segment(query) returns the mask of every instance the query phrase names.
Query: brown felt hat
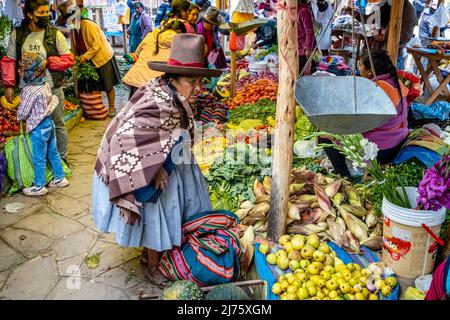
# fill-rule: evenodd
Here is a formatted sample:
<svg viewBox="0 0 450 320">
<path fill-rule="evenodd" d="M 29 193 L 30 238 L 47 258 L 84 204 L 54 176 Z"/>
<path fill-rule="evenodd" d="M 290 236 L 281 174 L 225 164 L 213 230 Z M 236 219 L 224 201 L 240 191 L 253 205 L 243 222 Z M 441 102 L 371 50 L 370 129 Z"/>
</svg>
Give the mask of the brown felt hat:
<svg viewBox="0 0 450 320">
<path fill-rule="evenodd" d="M 206 11 L 203 11 L 199 13 L 199 16 L 204 20 L 214 25 L 220 26 L 223 22 L 222 18 L 220 15 L 220 11 L 215 7 L 211 6 L 209 7 L 208 7 Z"/>
<path fill-rule="evenodd" d="M 150 69 L 157 71 L 186 76 L 193 76 L 216 77 L 221 75 L 222 71 L 218 69 L 210 69 L 205 66 L 205 59 L 204 55 L 205 51 L 205 41 L 203 36 L 194 34 L 179 34 L 174 37 L 172 41 L 169 59 L 167 62 L 153 61 L 147 62 Z"/>
<path fill-rule="evenodd" d="M 73 5 L 77 6 L 76 5 L 76 1 L 74 0 L 69 0 L 62 3 L 58 6 L 59 15 L 55 23 L 56 26 L 61 26 L 65 24 L 67 20 L 70 15 L 68 12 L 69 7 Z"/>
</svg>

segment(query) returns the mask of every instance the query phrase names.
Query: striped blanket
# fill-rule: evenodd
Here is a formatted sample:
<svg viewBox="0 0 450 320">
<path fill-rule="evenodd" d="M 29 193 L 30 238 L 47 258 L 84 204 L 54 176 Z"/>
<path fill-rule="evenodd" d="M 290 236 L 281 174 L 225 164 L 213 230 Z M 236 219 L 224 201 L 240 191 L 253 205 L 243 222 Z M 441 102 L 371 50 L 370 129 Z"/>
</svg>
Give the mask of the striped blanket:
<svg viewBox="0 0 450 320">
<path fill-rule="evenodd" d="M 195 282 L 200 286 L 206 286 L 215 285 L 233 282 L 239 279 L 240 271 L 240 264 L 244 251 L 238 235 L 238 228 L 239 220 L 237 216 L 230 212 L 229 211 L 212 211 L 200 213 L 190 218 L 183 224 L 182 229 L 183 237 L 181 247 L 175 247 L 171 250 L 164 252 L 160 262 L 159 268 L 165 277 L 174 281 L 179 280 L 186 280 Z"/>
</svg>

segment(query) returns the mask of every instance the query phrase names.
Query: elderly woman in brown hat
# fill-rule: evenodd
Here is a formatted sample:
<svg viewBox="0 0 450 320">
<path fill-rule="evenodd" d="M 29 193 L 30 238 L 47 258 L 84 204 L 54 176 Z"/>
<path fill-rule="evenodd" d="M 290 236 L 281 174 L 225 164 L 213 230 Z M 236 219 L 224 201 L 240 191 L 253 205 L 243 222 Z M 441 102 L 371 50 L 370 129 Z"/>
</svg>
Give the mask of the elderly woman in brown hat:
<svg viewBox="0 0 450 320">
<path fill-rule="evenodd" d="M 212 209 L 205 180 L 190 151 L 193 128 L 194 111 L 191 106 L 200 92 L 203 77 L 219 77 L 221 70 L 209 69 L 204 66 L 204 38 L 198 35 L 188 34 L 178 34 L 173 39 L 170 56 L 167 62 L 149 62 L 149 68 L 165 73 L 139 88 L 128 103 L 110 124 L 106 131 L 97 156 L 93 181 L 93 218 L 99 230 L 116 234 L 116 241 L 119 245 L 129 247 L 145 247 L 143 255 L 147 258 L 146 274 L 152 282 L 158 285 L 164 285 L 165 279 L 158 268 L 161 253 L 181 244 L 181 226 L 184 220 L 194 214 Z"/>
</svg>

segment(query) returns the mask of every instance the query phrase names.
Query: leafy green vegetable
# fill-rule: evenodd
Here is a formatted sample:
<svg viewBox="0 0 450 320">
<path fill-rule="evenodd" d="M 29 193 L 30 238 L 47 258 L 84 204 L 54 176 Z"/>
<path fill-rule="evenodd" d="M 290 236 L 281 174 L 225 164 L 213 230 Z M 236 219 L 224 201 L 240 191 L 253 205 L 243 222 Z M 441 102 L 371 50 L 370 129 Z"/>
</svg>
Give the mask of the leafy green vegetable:
<svg viewBox="0 0 450 320">
<path fill-rule="evenodd" d="M 97 268 L 99 264 L 100 260 L 100 254 L 102 253 L 96 253 L 86 258 L 86 263 L 89 268 Z"/>
<path fill-rule="evenodd" d="M 80 92 L 91 92 L 99 89 L 99 75 L 96 68 L 92 62 L 88 61 L 80 64 L 78 56 L 77 56 L 73 69 L 75 76 L 78 81 L 78 88 Z"/>
<path fill-rule="evenodd" d="M 386 178 L 391 178 L 394 183 L 399 186 L 410 187 L 418 187 L 419 183 L 423 177 L 424 173 L 424 166 L 417 160 L 411 160 L 397 165 L 391 165 L 385 168 L 384 171 Z M 373 183 L 373 181 L 369 181 L 366 185 L 367 187 L 364 192 L 364 198 L 372 204 L 374 212 L 381 215 L 381 208 L 383 197 L 381 187 L 377 183 Z"/>
<path fill-rule="evenodd" d="M 260 120 L 265 124 L 267 124 L 267 118 L 270 116 L 275 117 L 276 111 L 276 103 L 270 100 L 266 99 L 262 99 L 257 102 L 253 104 L 248 104 L 242 105 L 229 111 L 229 121 L 235 125 L 239 125 L 241 121 L 249 119 L 256 119 Z"/>
<path fill-rule="evenodd" d="M 223 159 L 221 158 L 212 165 L 206 178 L 209 188 L 211 201 L 215 210 L 223 209 L 224 210 L 235 211 L 239 208 L 239 204 L 245 200 L 255 201 L 254 195 L 252 190 L 255 179 L 261 179 L 265 176 L 271 176 L 271 157 L 266 155 L 264 151 L 260 153 L 258 148 L 248 144 L 242 143 L 237 143 L 228 149 Z"/>
<path fill-rule="evenodd" d="M 317 131 L 317 129 L 312 125 L 308 119 L 303 113 L 301 108 L 297 105 L 295 110 L 296 114 L 296 122 L 294 128 L 294 137 L 295 141 L 304 139 L 308 136 Z"/>
</svg>

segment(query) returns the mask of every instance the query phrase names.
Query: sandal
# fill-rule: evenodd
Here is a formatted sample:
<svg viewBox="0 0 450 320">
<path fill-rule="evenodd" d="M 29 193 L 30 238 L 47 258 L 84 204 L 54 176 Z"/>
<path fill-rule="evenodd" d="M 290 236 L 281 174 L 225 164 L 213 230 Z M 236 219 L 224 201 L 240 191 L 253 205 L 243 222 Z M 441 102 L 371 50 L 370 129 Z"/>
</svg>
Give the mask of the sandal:
<svg viewBox="0 0 450 320">
<path fill-rule="evenodd" d="M 116 115 L 116 111 L 114 110 L 109 110 L 108 117 L 110 118 L 114 118 Z"/>
<path fill-rule="evenodd" d="M 144 270 L 144 274 L 150 282 L 156 286 L 161 289 L 163 289 L 168 286 L 172 283 L 172 281 L 166 278 L 162 275 L 161 275 L 165 280 L 161 281 L 156 279 L 147 267 L 145 267 Z"/>
</svg>

